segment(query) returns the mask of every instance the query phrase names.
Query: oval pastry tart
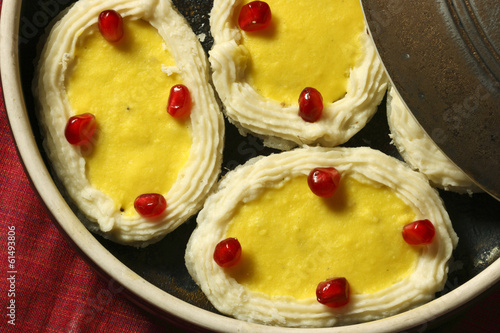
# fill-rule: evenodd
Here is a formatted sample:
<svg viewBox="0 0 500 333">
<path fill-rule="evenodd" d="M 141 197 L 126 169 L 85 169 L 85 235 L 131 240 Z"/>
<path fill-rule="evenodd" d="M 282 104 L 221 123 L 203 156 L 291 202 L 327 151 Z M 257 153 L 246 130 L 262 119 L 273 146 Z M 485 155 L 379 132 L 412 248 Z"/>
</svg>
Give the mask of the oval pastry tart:
<svg viewBox="0 0 500 333">
<path fill-rule="evenodd" d="M 322 327 L 368 321 L 396 314 L 431 300 L 436 292 L 443 288 L 447 277 L 448 261 L 458 240 L 441 199 L 423 175 L 412 170 L 403 163 L 378 151 L 367 148 L 335 148 L 305 147 L 252 160 L 230 172 L 221 180 L 217 191 L 208 198 L 198 217 L 198 224 L 188 243 L 185 257 L 188 271 L 215 307 L 221 312 L 249 322 L 291 327 Z"/>
<path fill-rule="evenodd" d="M 214 85 L 225 106 L 224 110 L 230 121 L 236 125 L 242 134 L 251 133 L 264 139 L 264 145 L 285 150 L 298 145 L 320 144 L 324 146 L 335 146 L 344 143 L 361 129 L 373 116 L 386 91 L 386 76 L 370 37 L 367 33 L 360 2 L 355 0 L 341 1 L 292 1 L 276 0 L 262 1 L 215 0 L 210 19 L 211 28 L 214 44 L 209 57 L 212 68 Z"/>
<path fill-rule="evenodd" d="M 224 129 L 223 117 L 209 82 L 208 62 L 202 47 L 188 24 L 168 0 L 81 0 L 68 10 L 59 22 L 54 25 L 41 54 L 34 88 L 39 104 L 39 116 L 44 137 L 44 145 L 52 166 L 67 192 L 78 208 L 90 221 L 89 228 L 116 242 L 138 246 L 143 246 L 158 241 L 200 210 L 206 197 L 213 188 L 219 174 L 222 156 Z"/>
<path fill-rule="evenodd" d="M 393 86 L 390 86 L 388 90 L 387 105 L 387 115 L 392 141 L 406 162 L 414 169 L 419 171 L 425 175 L 433 185 L 439 188 L 460 193 L 466 193 L 483 192 L 480 188 L 442 152 L 422 128 L 414 118 Z"/>
</svg>

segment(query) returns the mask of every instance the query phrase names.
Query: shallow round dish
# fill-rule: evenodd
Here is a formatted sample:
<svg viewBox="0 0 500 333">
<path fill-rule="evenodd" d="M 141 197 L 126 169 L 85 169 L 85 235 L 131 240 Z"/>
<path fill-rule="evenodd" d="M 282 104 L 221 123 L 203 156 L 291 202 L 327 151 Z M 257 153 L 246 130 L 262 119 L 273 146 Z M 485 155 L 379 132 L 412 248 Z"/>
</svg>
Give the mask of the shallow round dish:
<svg viewBox="0 0 500 333">
<path fill-rule="evenodd" d="M 500 147 L 498 140 L 500 121 L 500 64 L 499 60 L 500 46 L 500 3 L 496 0 L 471 1 L 467 0 L 419 0 L 408 2 L 393 1 L 361 0 L 372 38 L 393 84 L 420 125 L 446 155 L 484 190 L 500 200 Z"/>
<path fill-rule="evenodd" d="M 50 166 L 41 149 L 41 139 L 34 111 L 34 104 L 31 88 L 37 45 L 45 27 L 70 1 L 13 1 L 3 2 L 0 32 L 0 55 L 3 89 L 8 117 L 20 155 L 30 179 L 53 217 L 56 225 L 92 266 L 107 278 L 124 286 L 131 300 L 158 316 L 187 330 L 206 330 L 224 332 L 285 332 L 286 328 L 262 326 L 248 323 L 223 316 L 214 309 L 190 277 L 184 265 L 184 251 L 187 240 L 195 225 L 193 218 L 168 236 L 165 240 L 144 249 L 138 249 L 116 244 L 90 233 L 80 221 L 84 218 L 67 198 L 57 179 L 50 171 Z M 319 329 L 296 329 L 297 332 L 364 332 L 401 331 L 413 328 L 429 328 L 464 307 L 472 300 L 496 285 L 500 280 L 500 266 L 498 246 L 500 242 L 500 226 L 497 221 L 500 214 L 500 203 L 485 193 L 471 197 L 440 191 L 460 240 L 450 267 L 449 278 L 444 290 L 432 301 L 415 309 L 381 320 L 343 327 Z M 260 141 L 251 136 L 241 137 L 236 129 L 227 123 L 225 155 L 222 169 L 229 170 L 255 156 L 273 152 L 263 147 Z M 345 146 L 368 146 L 398 157 L 396 148 L 390 144 L 383 101 L 380 109 L 367 126 L 348 142 Z M 208 14 L 213 2 L 200 0 L 173 2 L 187 18 L 207 51 L 212 46 L 208 25 Z"/>
</svg>

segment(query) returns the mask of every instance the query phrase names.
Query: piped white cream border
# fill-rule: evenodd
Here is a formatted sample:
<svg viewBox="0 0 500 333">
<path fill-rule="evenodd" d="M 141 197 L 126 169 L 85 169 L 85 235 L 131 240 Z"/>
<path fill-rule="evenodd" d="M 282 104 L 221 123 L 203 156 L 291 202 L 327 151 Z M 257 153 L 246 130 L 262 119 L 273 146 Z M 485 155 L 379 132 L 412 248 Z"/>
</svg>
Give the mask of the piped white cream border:
<svg viewBox="0 0 500 333">
<path fill-rule="evenodd" d="M 121 243 L 141 246 L 157 241 L 180 225 L 201 208 L 205 198 L 211 190 L 219 175 L 223 149 L 224 127 L 223 119 L 209 81 L 208 63 L 204 51 L 192 30 L 183 17 L 174 8 L 170 0 L 79 0 L 54 26 L 47 40 L 41 55 L 34 91 L 40 105 L 39 117 L 45 137 L 44 146 L 55 170 L 71 197 L 78 207 L 93 223 L 88 226 L 93 230 L 100 232 L 106 237 Z M 167 201 L 167 213 L 160 219 L 150 220 L 137 215 L 129 216 L 122 214 L 111 198 L 91 185 L 86 177 L 85 170 L 86 164 L 79 147 L 69 145 L 62 134 L 68 118 L 74 114 L 69 104 L 64 83 L 66 71 L 74 56 L 75 44 L 79 36 L 89 29 L 95 29 L 100 11 L 111 8 L 116 10 L 124 17 L 145 20 L 158 30 L 175 60 L 177 69 L 185 85 L 189 87 L 194 102 L 190 118 L 193 138 L 190 154 L 185 166 L 179 173 L 177 180 L 168 193 L 162 193 Z M 172 70 L 163 68 L 158 70 Z"/>
<path fill-rule="evenodd" d="M 444 154 L 425 132 L 414 118 L 394 87 L 391 84 L 388 90 L 387 105 L 387 115 L 389 127 L 391 132 L 390 136 L 401 155 L 410 166 L 424 174 L 431 182 L 435 186 L 443 189 L 461 193 L 465 193 L 482 192 L 478 186 Z"/>
<path fill-rule="evenodd" d="M 217 191 L 208 198 L 197 219 L 198 224 L 189 241 L 186 252 L 186 265 L 191 275 L 217 309 L 222 312 L 243 320 L 271 325 L 295 327 L 320 327 L 354 323 L 373 320 L 396 314 L 429 301 L 443 288 L 447 278 L 448 262 L 458 240 L 438 192 L 430 186 L 426 178 L 421 174 L 412 170 L 403 163 L 394 158 L 367 147 L 351 148 L 333 148 L 306 147 L 268 156 L 256 158 L 228 173 L 219 184 Z M 332 167 L 336 168 L 343 176 L 347 175 L 376 186 L 386 186 L 412 208 L 417 220 L 428 219 L 435 225 L 436 235 L 431 245 L 423 246 L 414 272 L 394 285 L 373 293 L 352 295 L 349 304 L 337 309 L 332 309 L 317 302 L 315 298 L 297 300 L 290 296 L 273 297 L 248 289 L 229 276 L 212 258 L 215 245 L 222 240 L 233 215 L 239 206 L 260 195 L 264 188 L 279 186 L 288 179 L 309 173 L 314 167 Z"/>
<path fill-rule="evenodd" d="M 264 143 L 272 148 L 287 149 L 299 145 L 320 144 L 324 146 L 335 146 L 344 143 L 361 129 L 373 116 L 386 91 L 387 80 L 385 72 L 371 39 L 365 31 L 360 36 L 361 44 L 364 51 L 357 65 L 351 69 L 346 95 L 341 99 L 333 103 L 325 104 L 322 118 L 314 123 L 305 122 L 298 114 L 298 105 L 284 106 L 278 101 L 266 98 L 256 92 L 254 88 L 245 82 L 244 73 L 248 51 L 241 43 L 241 31 L 233 23 L 234 12 L 242 0 L 215 0 L 210 18 L 211 30 L 214 42 L 209 58 L 213 72 L 213 81 L 217 91 L 225 107 L 224 111 L 231 122 L 237 126 L 242 134 L 251 133 L 264 138 Z"/>
</svg>

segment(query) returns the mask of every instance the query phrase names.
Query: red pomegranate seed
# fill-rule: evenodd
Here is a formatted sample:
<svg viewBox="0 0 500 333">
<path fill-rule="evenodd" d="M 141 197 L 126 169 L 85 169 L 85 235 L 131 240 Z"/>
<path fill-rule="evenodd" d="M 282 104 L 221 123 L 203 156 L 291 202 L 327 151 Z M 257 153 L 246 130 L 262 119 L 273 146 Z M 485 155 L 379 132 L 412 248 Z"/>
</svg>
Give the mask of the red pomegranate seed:
<svg viewBox="0 0 500 333">
<path fill-rule="evenodd" d="M 101 12 L 98 18 L 98 28 L 102 35 L 107 41 L 112 42 L 118 42 L 123 36 L 123 20 L 121 15 L 117 12 L 113 10 L 106 10 Z"/>
<path fill-rule="evenodd" d="M 435 229 L 432 223 L 429 220 L 426 219 L 415 221 L 404 226 L 402 233 L 404 239 L 408 244 L 415 245 L 423 245 L 432 243 L 432 241 L 435 235 Z"/>
<path fill-rule="evenodd" d="M 242 6 L 238 19 L 238 23 L 241 29 L 245 31 L 253 31 L 260 30 L 264 29 L 269 26 L 272 17 L 271 12 L 269 5 L 265 2 L 261 1 L 254 1 Z"/>
<path fill-rule="evenodd" d="M 312 192 L 318 196 L 327 198 L 332 196 L 335 192 L 339 184 L 341 176 L 339 172 L 333 167 L 326 168 L 316 168 L 311 171 L 308 176 L 308 184 Z"/>
<path fill-rule="evenodd" d="M 306 87 L 301 93 L 299 97 L 299 114 L 304 121 L 310 122 L 314 122 L 318 121 L 321 117 L 323 109 L 323 99 L 321 93 L 317 90 L 310 87 Z"/>
<path fill-rule="evenodd" d="M 141 195 L 136 198 L 134 202 L 134 206 L 137 212 L 143 217 L 147 218 L 151 218 L 156 217 L 162 214 L 165 210 L 167 206 L 166 200 L 161 194 L 153 193 L 147 193 Z"/>
<path fill-rule="evenodd" d="M 213 257 L 215 261 L 219 266 L 224 267 L 228 267 L 236 265 L 239 260 L 241 256 L 241 250 L 242 252 L 241 246 L 239 242 L 236 238 L 228 238 L 223 240 L 216 245 Z"/>
<path fill-rule="evenodd" d="M 70 117 L 66 125 L 65 130 L 65 136 L 68 142 L 73 145 L 83 145 L 87 143 L 91 140 L 96 128 L 96 124 L 95 115 L 88 113 L 77 115 Z"/>
<path fill-rule="evenodd" d="M 181 84 L 173 86 L 171 89 L 167 106 L 167 112 L 172 116 L 176 118 L 181 118 L 189 115 L 192 107 L 192 103 L 191 96 L 189 90 L 186 86 Z"/>
<path fill-rule="evenodd" d="M 328 279 L 319 283 L 316 290 L 317 301 L 322 304 L 326 305 L 330 307 L 340 307 L 346 305 L 349 301 L 349 286 L 348 282 L 345 278 L 341 277 L 337 278 Z"/>
</svg>

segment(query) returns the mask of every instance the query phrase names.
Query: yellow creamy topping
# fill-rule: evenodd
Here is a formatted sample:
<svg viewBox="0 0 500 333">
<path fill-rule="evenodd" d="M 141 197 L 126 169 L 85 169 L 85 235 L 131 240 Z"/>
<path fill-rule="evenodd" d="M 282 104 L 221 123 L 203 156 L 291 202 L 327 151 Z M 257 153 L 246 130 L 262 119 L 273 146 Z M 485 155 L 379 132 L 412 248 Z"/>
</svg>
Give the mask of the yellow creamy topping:
<svg viewBox="0 0 500 333">
<path fill-rule="evenodd" d="M 74 64 L 66 79 L 66 86 L 69 100 L 75 114 L 89 112 L 95 115 L 98 124 L 96 137 L 91 153 L 85 156 L 87 176 L 91 184 L 114 199 L 118 209 L 125 210 L 126 214 L 136 214 L 132 204 L 137 196 L 144 193 L 154 193 L 166 194 L 175 182 L 179 171 L 187 161 L 192 141 L 190 121 L 174 119 L 166 111 L 170 88 L 175 84 L 181 83 L 181 75 L 175 74 L 169 76 L 162 71 L 162 66 L 175 66 L 175 61 L 168 51 L 162 38 L 152 26 L 141 20 L 132 20 L 124 19 L 124 38 L 117 44 L 108 43 L 96 29 L 79 38 L 75 52 Z"/>
<path fill-rule="evenodd" d="M 226 233 L 226 237 L 236 237 L 242 245 L 241 262 L 227 270 L 239 283 L 255 291 L 259 291 L 272 296 L 289 295 L 301 299 L 315 297 L 316 286 L 321 281 L 334 277 L 346 277 L 353 293 L 371 293 L 388 287 L 408 276 L 415 269 L 419 250 L 405 243 L 402 236 L 402 227 L 415 219 L 414 211 L 387 187 L 377 187 L 360 182 L 348 176 L 343 178 L 336 192 L 331 198 L 325 199 L 314 195 L 309 189 L 306 176 L 300 176 L 288 181 L 281 188 L 267 188 L 258 198 L 243 205 L 236 211 Z"/>
<path fill-rule="evenodd" d="M 360 2 L 356 0 L 333 1 L 329 0 L 303 1 L 268 0 L 272 15 L 271 26 L 263 30 L 251 32 L 243 32 L 243 44 L 249 51 L 250 59 L 246 73 L 246 80 L 262 95 L 280 101 L 287 105 L 296 104 L 301 91 L 307 86 L 316 88 L 322 95 L 325 103 L 335 101 L 345 96 L 347 83 L 350 73 L 361 53 L 360 35 L 365 29 L 363 16 Z M 247 0 L 243 3 L 252 2 Z M 236 12 L 238 17 L 239 8 Z"/>
</svg>

